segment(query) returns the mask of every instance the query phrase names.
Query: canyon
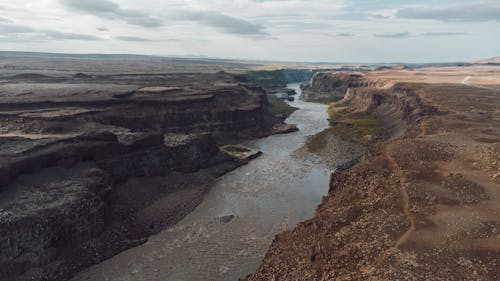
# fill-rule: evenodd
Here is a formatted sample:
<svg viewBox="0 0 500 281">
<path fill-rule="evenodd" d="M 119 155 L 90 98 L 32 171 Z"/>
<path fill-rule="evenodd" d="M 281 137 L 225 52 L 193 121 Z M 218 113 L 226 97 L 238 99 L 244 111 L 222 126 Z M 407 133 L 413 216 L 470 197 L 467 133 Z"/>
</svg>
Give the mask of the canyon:
<svg viewBox="0 0 500 281">
<path fill-rule="evenodd" d="M 262 151 L 262 156 L 217 179 L 213 187 L 205 195 L 202 203 L 192 212 L 175 225 L 149 238 L 146 243 L 123 252 L 101 263 L 84 270 L 75 276 L 71 281 L 91 280 L 238 280 L 256 269 L 273 238 L 276 234 L 312 215 L 315 207 L 327 192 L 330 169 L 326 163 L 311 153 L 295 152 L 303 146 L 307 138 L 323 130 L 328 127 L 326 106 L 297 100 L 289 104 L 298 108 L 285 122 L 296 124 L 300 131 L 289 134 L 274 135 L 245 143 L 245 145 Z M 352 156 L 348 153 L 343 160 L 343 153 L 339 151 L 336 160 L 339 164 L 349 160 Z M 290 84 L 289 88 L 298 90 L 299 84 Z"/>
<path fill-rule="evenodd" d="M 376 67 L 327 65 L 320 69 L 304 65 L 281 67 L 237 62 L 191 61 L 134 58 L 120 59 L 42 58 L 6 58 L 0 65 L 0 280 L 248 280 L 499 280 L 500 150 L 500 68 L 494 63 L 408 67 L 395 65 Z"/>
</svg>

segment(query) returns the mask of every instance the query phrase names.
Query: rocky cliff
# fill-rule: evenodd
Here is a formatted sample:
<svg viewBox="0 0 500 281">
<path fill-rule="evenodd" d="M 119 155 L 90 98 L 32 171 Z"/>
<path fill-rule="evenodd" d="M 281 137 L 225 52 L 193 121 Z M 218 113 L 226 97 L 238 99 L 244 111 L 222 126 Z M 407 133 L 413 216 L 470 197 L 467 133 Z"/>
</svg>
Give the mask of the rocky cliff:
<svg viewBox="0 0 500 281">
<path fill-rule="evenodd" d="M 329 193 L 318 208 L 315 216 L 292 229 L 276 236 L 260 267 L 247 280 L 495 280 L 500 277 L 498 238 L 498 191 L 500 180 L 498 175 L 500 150 L 498 133 L 487 129 L 499 125 L 497 120 L 490 118 L 498 113 L 494 104 L 500 102 L 498 94 L 491 90 L 475 89 L 457 84 L 434 84 L 392 83 L 392 87 L 364 87 L 348 88 L 345 99 L 332 106 L 333 116 L 342 116 L 336 126 L 342 125 L 345 130 L 355 129 L 356 118 L 371 116 L 381 119 L 389 130 L 381 141 L 363 141 L 367 146 L 367 152 L 361 162 L 346 170 L 338 170 L 332 174 Z M 339 83 L 341 88 L 350 83 L 349 79 Z"/>
<path fill-rule="evenodd" d="M 236 141 L 270 134 L 278 121 L 267 113 L 266 93 L 259 87 L 240 83 L 234 76 L 224 73 L 211 74 L 159 75 L 116 75 L 99 77 L 80 75 L 76 77 L 18 76 L 9 78 L 0 85 L 0 144 L 0 280 L 65 280 L 77 271 L 144 241 L 146 237 L 178 221 L 199 203 L 215 178 L 242 164 L 221 152 L 218 146 Z"/>
<path fill-rule="evenodd" d="M 309 83 L 304 85 L 302 89 L 303 97 L 307 100 L 325 102 L 332 102 L 337 101 L 343 98 L 349 88 L 369 87 L 378 86 L 380 81 L 367 79 L 363 73 L 357 72 L 319 72 L 312 77 Z"/>
<path fill-rule="evenodd" d="M 126 248 L 127 240 L 136 240 L 138 244 L 150 230 L 147 224 L 143 230 L 132 228 L 146 221 L 127 221 L 127 216 L 120 217 L 115 211 L 120 210 L 134 216 L 136 212 L 159 198 L 150 198 L 141 203 L 142 192 L 154 192 L 149 196 L 160 197 L 170 193 L 169 189 L 153 191 L 148 187 L 135 186 L 138 188 L 120 200 L 122 186 L 132 179 L 140 182 L 142 178 L 164 177 L 167 182 L 169 174 L 177 172 L 192 173 L 199 170 L 217 167 L 222 170 L 234 168 L 238 165 L 220 153 L 214 139 L 209 135 L 168 135 L 135 134 L 132 141 L 122 141 L 115 137 L 89 136 L 58 141 L 20 153 L 3 154 L 1 167 L 4 172 L 2 191 L 0 226 L 2 252 L 0 256 L 0 276 L 7 279 L 24 274 L 26 278 L 38 275 L 41 281 L 45 275 L 48 281 L 54 278 L 63 278 L 72 272 L 71 266 L 86 265 L 89 261 L 85 257 L 82 247 L 86 247 L 94 239 L 110 238 L 108 233 L 112 227 L 118 225 L 124 228 L 104 249 L 95 249 L 98 255 L 108 255 L 119 249 Z M 13 145 L 21 139 L 12 139 L 9 143 Z M 170 210 L 182 214 L 184 210 Z M 50 272 L 51 265 L 56 271 Z M 138 206 L 131 209 L 130 204 Z"/>
<path fill-rule="evenodd" d="M 250 71 L 242 76 L 249 81 L 258 85 L 264 88 L 270 92 L 275 92 L 280 91 L 285 88 L 288 83 L 294 83 L 307 81 L 318 71 L 309 69 L 278 69 L 280 70 L 260 71 Z"/>
</svg>

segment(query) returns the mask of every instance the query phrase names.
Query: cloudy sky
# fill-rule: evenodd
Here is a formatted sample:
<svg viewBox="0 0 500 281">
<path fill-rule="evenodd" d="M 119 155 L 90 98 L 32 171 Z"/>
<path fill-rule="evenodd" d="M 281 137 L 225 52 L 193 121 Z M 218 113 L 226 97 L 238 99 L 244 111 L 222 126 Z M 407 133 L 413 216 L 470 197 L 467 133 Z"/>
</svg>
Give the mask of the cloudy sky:
<svg viewBox="0 0 500 281">
<path fill-rule="evenodd" d="M 38 0 L 34 1 L 0 0 L 0 51 L 33 51 L 79 53 L 121 53 L 211 57 L 226 58 L 298 61 L 361 62 L 401 62 L 466 61 L 495 56 L 500 56 L 500 0 L 473 1 L 453 0 L 134 0 Z"/>
</svg>

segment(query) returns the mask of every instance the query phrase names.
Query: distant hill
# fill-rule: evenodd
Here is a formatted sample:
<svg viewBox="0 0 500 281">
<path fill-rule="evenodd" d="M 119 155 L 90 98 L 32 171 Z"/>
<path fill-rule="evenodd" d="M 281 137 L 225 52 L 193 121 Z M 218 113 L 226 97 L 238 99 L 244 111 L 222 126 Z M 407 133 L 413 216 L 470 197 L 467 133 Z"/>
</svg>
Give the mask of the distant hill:
<svg viewBox="0 0 500 281">
<path fill-rule="evenodd" d="M 152 56 L 142 55 L 118 54 L 72 54 L 56 53 L 34 52 L 27 52 L 5 51 L 0 51 L 0 57 L 25 57 L 48 58 L 67 58 L 90 59 L 128 59 L 137 58 L 142 59 L 147 58 Z"/>
<path fill-rule="evenodd" d="M 75 75 L 75 78 L 81 78 L 85 75 L 127 74 L 136 73 L 215 73 L 221 71 L 236 73 L 243 73 L 255 69 L 263 68 L 264 65 L 246 61 L 226 60 L 222 59 L 167 57 L 159 56 L 124 54 L 69 54 L 38 52 L 30 52 L 0 51 L 0 77 L 5 76 L 40 74 L 50 76 L 58 76 Z"/>
<path fill-rule="evenodd" d="M 494 57 L 490 58 L 477 61 L 474 63 L 481 64 L 500 64 L 500 56 L 498 57 Z"/>
<path fill-rule="evenodd" d="M 388 66 L 381 66 L 375 69 L 375 71 L 392 70 L 401 70 L 412 69 L 408 66 L 403 64 L 402 65 Z"/>
<path fill-rule="evenodd" d="M 17 57 L 30 58 L 48 58 L 50 59 L 54 58 L 71 59 L 83 59 L 122 60 L 147 60 L 156 59 L 172 61 L 192 61 L 215 62 L 246 62 L 242 60 L 236 60 L 219 58 L 180 56 L 171 56 L 149 55 L 123 54 L 103 54 L 99 53 L 79 54 L 60 53 L 38 52 L 29 52 L 7 51 L 0 51 L 0 57 L 9 57 L 13 58 Z"/>
</svg>

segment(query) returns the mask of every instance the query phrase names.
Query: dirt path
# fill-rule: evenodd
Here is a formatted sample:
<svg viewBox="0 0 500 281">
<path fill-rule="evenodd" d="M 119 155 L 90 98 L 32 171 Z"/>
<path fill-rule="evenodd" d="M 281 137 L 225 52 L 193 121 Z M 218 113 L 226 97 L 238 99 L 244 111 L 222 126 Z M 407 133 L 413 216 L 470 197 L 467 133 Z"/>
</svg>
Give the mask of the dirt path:
<svg viewBox="0 0 500 281">
<path fill-rule="evenodd" d="M 469 80 L 473 77 L 471 76 L 466 76 L 461 83 L 464 85 L 471 87 L 482 89 L 484 89 L 496 91 L 500 91 L 500 88 L 489 87 L 485 86 L 477 85 L 470 83 Z"/>
<path fill-rule="evenodd" d="M 373 264 L 372 268 L 377 268 L 381 266 L 386 261 L 393 249 L 398 247 L 405 243 L 416 228 L 415 224 L 415 220 L 412 215 L 410 209 L 410 202 L 408 192 L 406 188 L 407 183 L 403 172 L 391 154 L 392 145 L 388 144 L 384 153 L 391 165 L 392 169 L 398 177 L 400 185 L 401 195 L 401 200 L 402 210 L 408 222 L 408 229 L 404 233 L 397 241 L 394 246 L 384 252 Z"/>
</svg>

